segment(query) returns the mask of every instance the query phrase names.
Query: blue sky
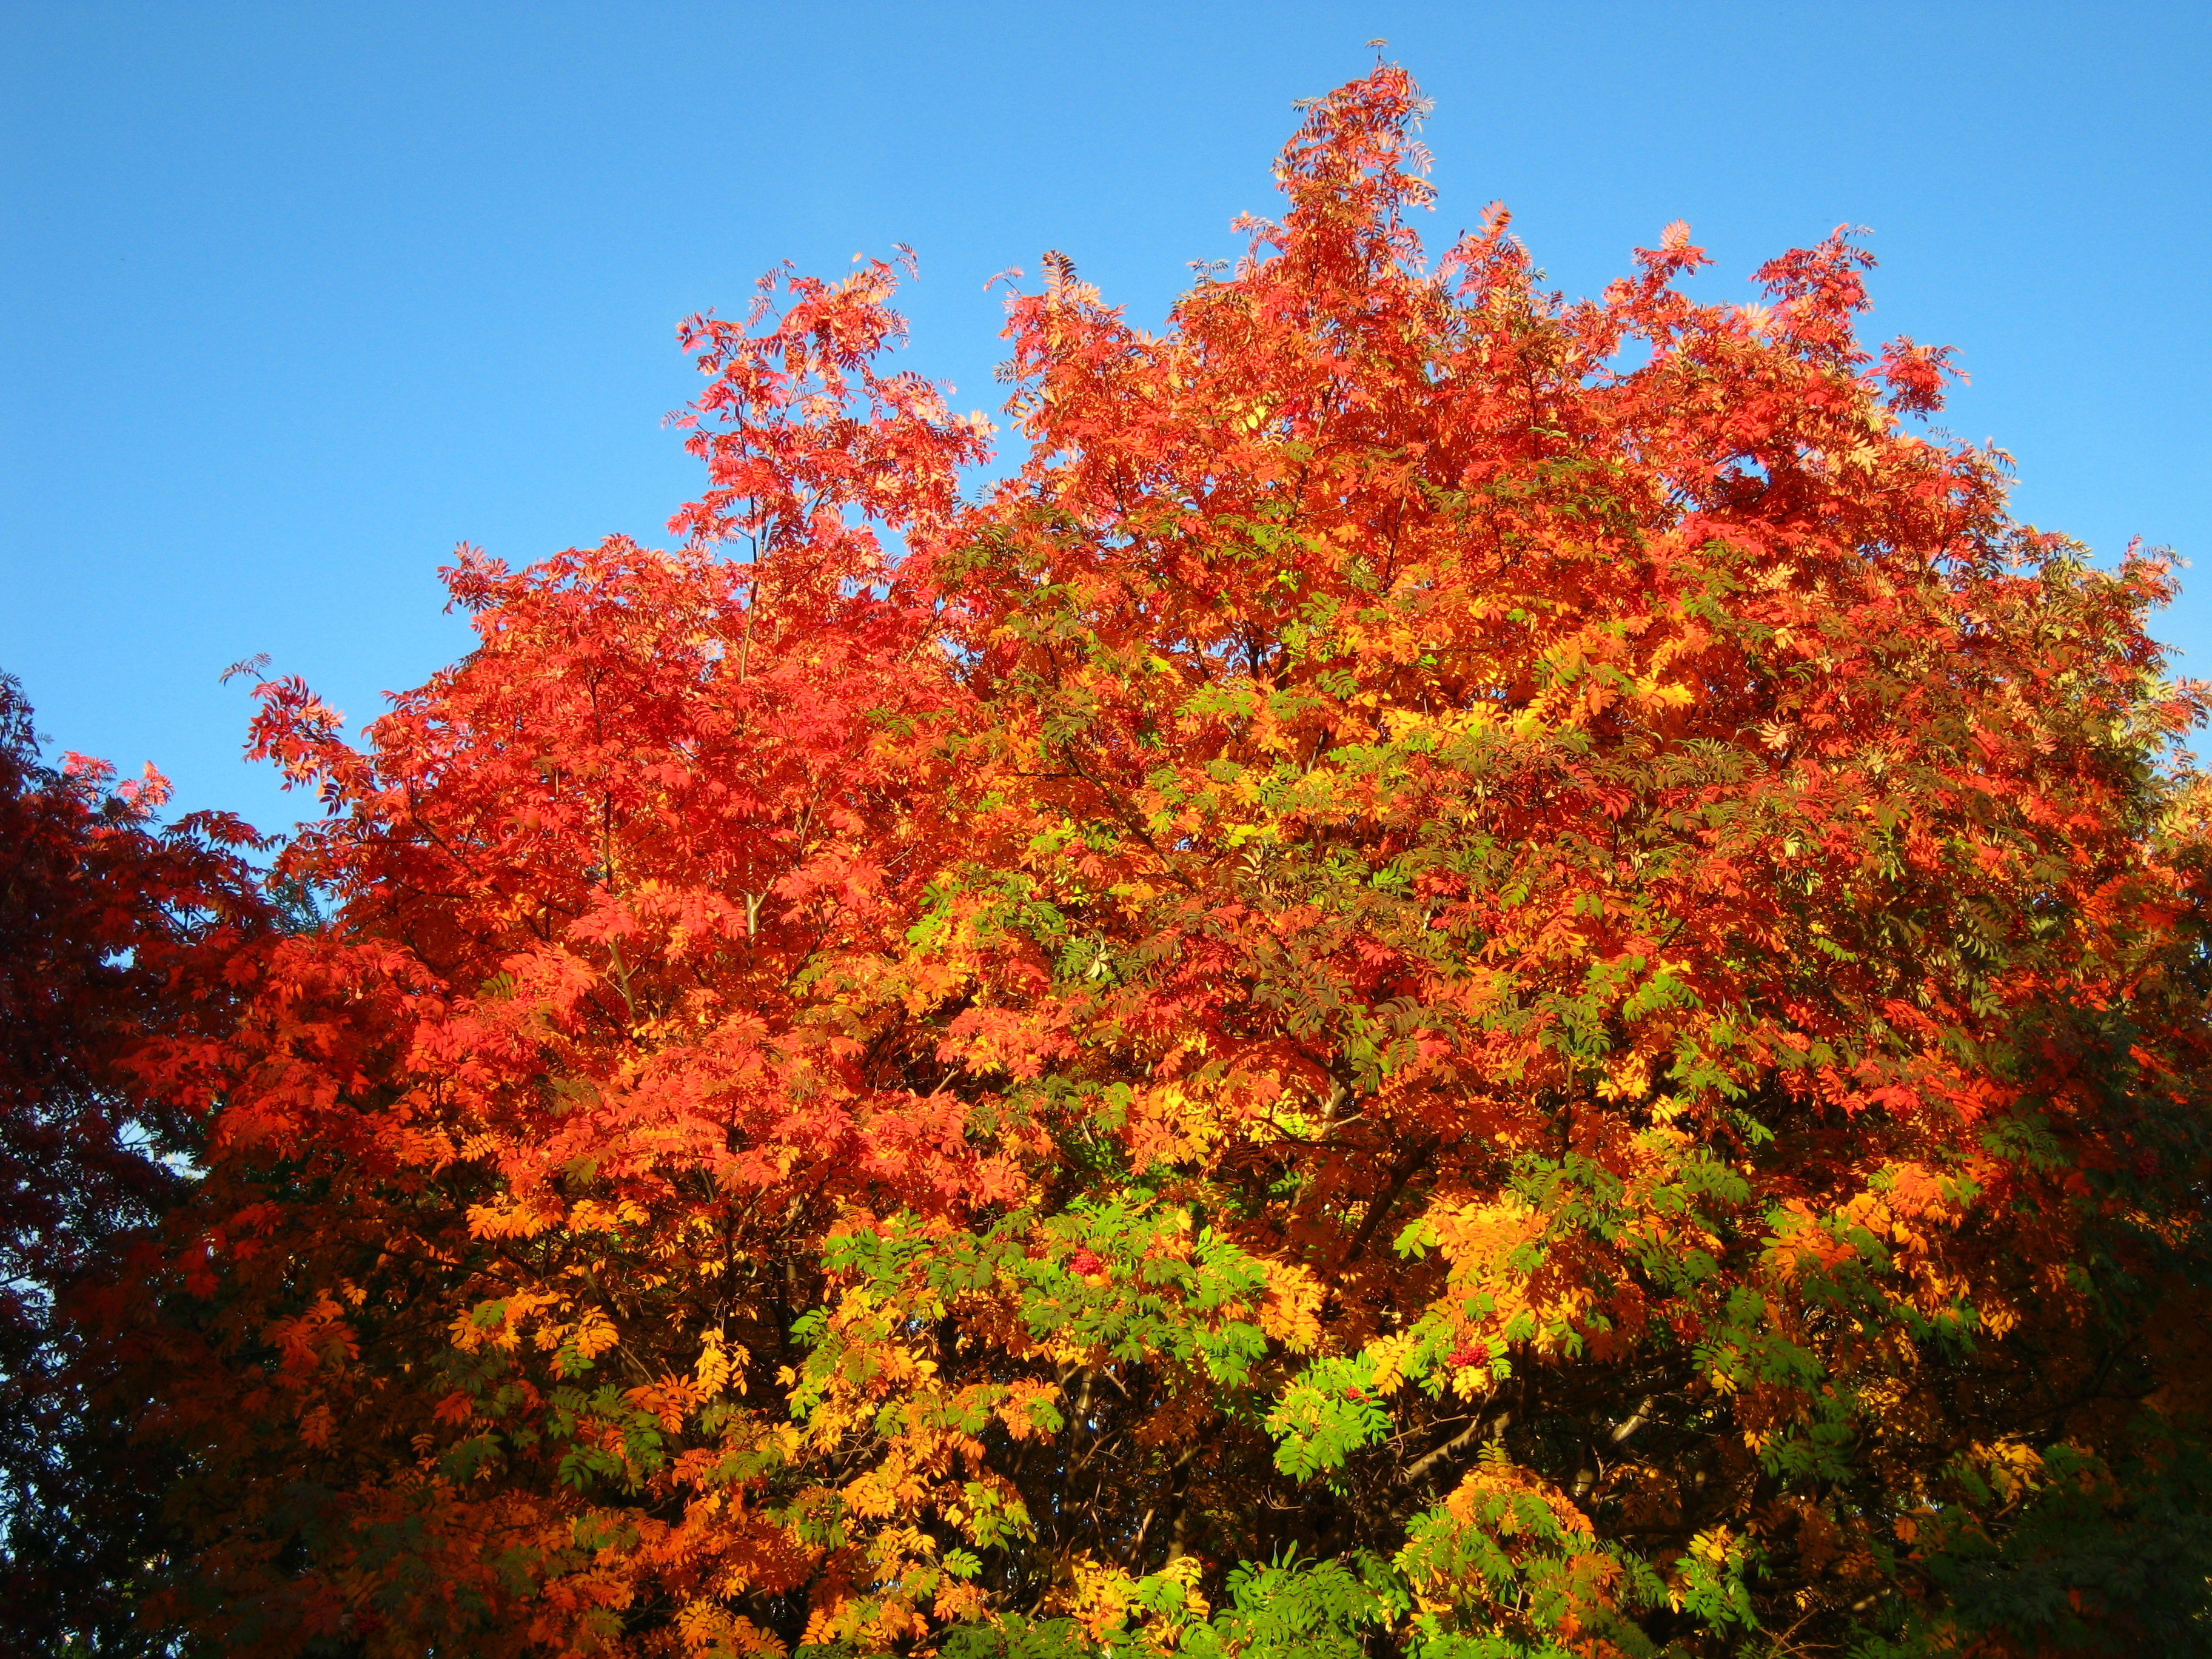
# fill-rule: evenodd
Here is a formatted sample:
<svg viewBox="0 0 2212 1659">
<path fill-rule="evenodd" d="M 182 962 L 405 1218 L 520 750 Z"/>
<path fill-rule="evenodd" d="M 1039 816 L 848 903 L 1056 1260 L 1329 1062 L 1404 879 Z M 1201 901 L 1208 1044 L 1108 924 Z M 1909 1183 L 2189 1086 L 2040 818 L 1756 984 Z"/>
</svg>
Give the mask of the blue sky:
<svg viewBox="0 0 2212 1659">
<path fill-rule="evenodd" d="M 1296 121 L 1289 104 L 1363 71 L 1378 35 L 1431 94 L 1439 244 L 1499 197 L 1557 285 L 1592 292 L 1678 216 L 1718 259 L 1698 291 L 1729 298 L 1764 258 L 1847 222 L 1872 229 L 1877 332 L 1955 343 L 1971 377 L 1946 423 L 2017 458 L 2019 514 L 2115 555 L 2135 535 L 2207 561 L 2204 583 L 2163 620 L 2185 672 L 2212 675 L 2212 507 L 2208 507 L 2212 9 L 2200 6 L 1199 3 L 756 5 L 734 0 L 570 3 L 9 3 L 0 25 L 0 666 L 21 678 L 55 743 L 170 771 L 184 808 L 223 805 L 276 828 L 311 808 L 238 758 L 247 699 L 222 667 L 264 650 L 360 720 L 467 646 L 433 572 L 462 538 L 520 563 L 619 529 L 651 540 L 698 480 L 661 416 L 691 395 L 673 325 L 706 306 L 741 312 L 755 275 L 782 258 L 830 275 L 903 241 L 921 255 L 909 365 L 957 384 L 959 405 L 995 409 L 998 311 L 983 279 L 1056 246 L 1140 321 L 1157 319 L 1197 259 L 1235 252 L 1229 220 L 1273 204 L 1267 163 Z"/>
</svg>

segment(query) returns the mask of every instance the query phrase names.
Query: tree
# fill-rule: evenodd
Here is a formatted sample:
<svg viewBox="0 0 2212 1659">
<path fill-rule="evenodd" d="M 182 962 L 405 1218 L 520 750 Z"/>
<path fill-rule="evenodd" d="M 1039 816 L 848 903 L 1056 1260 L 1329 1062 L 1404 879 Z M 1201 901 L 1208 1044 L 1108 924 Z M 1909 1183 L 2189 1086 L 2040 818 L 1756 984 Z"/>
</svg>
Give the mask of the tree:
<svg viewBox="0 0 2212 1659">
<path fill-rule="evenodd" d="M 1413 1652 L 1419 1655 L 2030 1652 L 2203 1647 L 2204 791 L 2173 748 L 2203 714 L 2145 630 L 2171 574 L 2133 550 L 2113 571 L 2007 516 L 2002 459 L 1934 435 L 1948 353 L 1856 343 L 1868 257 L 1840 234 L 1767 264 L 1764 306 L 1700 305 L 1680 285 L 1705 259 L 1677 225 L 1598 301 L 1545 294 L 1500 209 L 1429 268 L 1405 216 L 1426 203 L 1412 82 L 1388 66 L 1312 105 L 1279 167 L 1289 211 L 1147 336 L 1057 257 L 1008 310 L 1021 471 L 963 502 L 987 428 L 877 360 L 900 332 L 885 264 L 834 286 L 786 276 L 744 325 L 695 318 L 686 335 L 709 380 L 690 441 L 711 479 L 665 554 L 619 538 L 515 573 L 466 550 L 448 574 L 480 646 L 348 744 L 305 686 L 264 684 L 256 744 L 330 803 L 278 865 L 337 903 L 328 926 L 240 951 L 250 1005 L 225 1048 L 203 1182 L 161 1277 L 199 1311 L 142 1318 L 149 1390 L 185 1449 L 198 1552 L 168 1609 L 232 1653 Z"/>
<path fill-rule="evenodd" d="M 271 924 L 256 873 L 241 859 L 251 833 L 230 818 L 203 814 L 162 830 L 153 819 L 167 793 L 158 773 L 116 785 L 112 769 L 72 753 L 61 771 L 44 764 L 19 685 L 0 676 L 0 1647 L 15 1653 L 138 1651 L 137 1604 L 159 1577 L 171 1536 L 162 1504 L 174 1470 L 163 1447 L 133 1438 L 115 1394 L 119 1356 L 98 1340 L 96 1306 L 182 1194 L 198 1119 L 189 1099 L 149 1091 L 132 1066 L 149 1042 L 163 1043 L 165 1069 L 222 1031 L 226 1000 L 221 981 L 202 971 Z"/>
</svg>

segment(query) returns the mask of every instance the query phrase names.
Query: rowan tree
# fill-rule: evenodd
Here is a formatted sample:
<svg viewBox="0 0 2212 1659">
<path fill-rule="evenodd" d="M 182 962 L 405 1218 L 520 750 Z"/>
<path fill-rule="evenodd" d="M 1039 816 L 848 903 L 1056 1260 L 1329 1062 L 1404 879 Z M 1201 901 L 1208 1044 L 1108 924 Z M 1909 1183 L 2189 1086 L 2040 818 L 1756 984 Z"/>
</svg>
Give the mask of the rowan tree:
<svg viewBox="0 0 2212 1659">
<path fill-rule="evenodd" d="M 835 285 L 779 275 L 745 324 L 695 318 L 685 335 L 708 380 L 690 443 L 710 476 L 665 553 L 618 538 L 516 572 L 467 550 L 447 574 L 480 643 L 349 744 L 304 685 L 264 683 L 255 744 L 329 805 L 282 854 L 280 877 L 330 896 L 328 923 L 238 951 L 249 1006 L 213 1065 L 206 1172 L 161 1276 L 198 1311 L 137 1317 L 150 1394 L 192 1468 L 178 1503 L 198 1543 L 167 1614 L 233 1653 L 1507 1655 L 2194 1651 L 2204 1645 L 2204 793 L 2176 746 L 2203 712 L 2146 630 L 2171 571 L 2133 550 L 2112 569 L 2008 516 L 2003 459 L 1936 433 L 1948 353 L 1858 342 L 1868 256 L 1841 234 L 1764 266 L 1761 305 L 1700 303 L 1683 286 L 1705 258 L 1679 224 L 1596 301 L 1547 293 L 1500 209 L 1430 263 L 1407 219 L 1428 203 L 1412 82 L 1387 66 L 1310 106 L 1278 170 L 1288 208 L 1147 334 L 1054 256 L 1007 313 L 1019 471 L 963 500 L 988 428 L 882 358 L 901 333 L 885 264 Z"/>
</svg>

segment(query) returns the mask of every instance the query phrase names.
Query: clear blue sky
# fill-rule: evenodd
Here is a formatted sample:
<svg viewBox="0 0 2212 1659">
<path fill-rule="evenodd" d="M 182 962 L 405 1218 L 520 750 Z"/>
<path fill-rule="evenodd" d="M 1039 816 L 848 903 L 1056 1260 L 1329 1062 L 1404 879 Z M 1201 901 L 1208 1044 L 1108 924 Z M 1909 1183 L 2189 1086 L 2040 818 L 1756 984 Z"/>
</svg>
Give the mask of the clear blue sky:
<svg viewBox="0 0 2212 1659">
<path fill-rule="evenodd" d="M 2205 585 L 2164 620 L 2185 672 L 2212 675 L 2212 510 L 2207 504 L 2212 8 L 2199 5 L 1181 3 L 764 5 L 731 0 L 113 4 L 9 0 L 0 10 L 0 665 L 21 676 L 55 743 L 170 771 L 184 806 L 229 805 L 273 828 L 310 809 L 237 757 L 247 699 L 222 666 L 264 650 L 360 720 L 466 646 L 432 572 L 464 538 L 519 563 L 619 529 L 652 540 L 697 479 L 661 416 L 691 393 L 672 326 L 696 308 L 743 309 L 753 276 L 784 257 L 828 274 L 904 241 L 921 254 L 910 364 L 957 385 L 961 406 L 995 408 L 998 310 L 984 277 L 1056 246 L 1141 320 L 1156 319 L 1197 259 L 1234 252 L 1231 217 L 1272 204 L 1267 162 L 1295 121 L 1289 103 L 1361 72 L 1379 35 L 1431 94 L 1439 241 L 1503 197 L 1539 261 L 1571 294 L 1595 290 L 1677 216 L 1718 258 L 1703 291 L 1732 296 L 1762 258 L 1849 222 L 1875 233 L 1876 331 L 1955 343 L 1972 377 L 1948 424 L 2016 456 L 2020 514 L 2114 555 L 2135 535 L 2206 560 Z"/>
</svg>

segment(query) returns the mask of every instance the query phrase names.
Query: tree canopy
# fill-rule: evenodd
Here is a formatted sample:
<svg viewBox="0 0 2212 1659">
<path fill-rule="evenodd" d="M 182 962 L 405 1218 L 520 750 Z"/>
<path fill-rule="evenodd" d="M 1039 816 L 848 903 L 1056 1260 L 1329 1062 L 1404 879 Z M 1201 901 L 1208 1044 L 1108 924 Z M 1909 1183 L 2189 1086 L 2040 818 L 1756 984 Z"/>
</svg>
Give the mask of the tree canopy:
<svg viewBox="0 0 2212 1659">
<path fill-rule="evenodd" d="M 1006 309 L 1018 469 L 974 489 L 992 429 L 890 361 L 896 269 L 767 279 L 750 316 L 686 325 L 706 384 L 688 438 L 709 477 L 665 552 L 618 537 L 516 571 L 466 548 L 446 574 L 478 645 L 349 742 L 300 682 L 263 682 L 253 745 L 326 805 L 277 856 L 272 880 L 324 904 L 192 957 L 236 1012 L 137 1043 L 133 1076 L 198 1118 L 189 1186 L 83 1318 L 175 1466 L 155 1624 L 223 1654 L 1225 1656 L 1279 1658 L 2206 1651 L 2205 792 L 2177 746 L 2203 711 L 2146 630 L 2170 567 L 2134 550 L 2111 568 L 2008 515 L 2003 458 L 1936 432 L 1949 353 L 1858 339 L 1869 257 L 1842 233 L 1765 265 L 1760 305 L 1702 303 L 1683 283 L 1706 260 L 1679 223 L 1596 300 L 1548 293 L 1500 208 L 1431 261 L 1408 222 L 1428 201 L 1413 83 L 1389 65 L 1308 106 L 1248 254 L 1139 331 L 1055 253 Z"/>
<path fill-rule="evenodd" d="M 90 1310 L 118 1277 L 159 1261 L 148 1234 L 183 1197 L 203 1119 L 196 1099 L 147 1084 L 131 1058 L 151 1038 L 174 1051 L 222 1041 L 234 1004 L 219 964 L 276 926 L 279 911 L 246 857 L 253 838 L 236 820 L 210 813 L 160 827 L 167 785 L 155 771 L 121 782 L 106 765 L 70 753 L 58 769 L 45 763 L 20 686 L 0 675 L 0 1651 L 46 1654 L 134 1650 L 140 1599 L 157 1583 L 174 1531 L 163 1511 L 177 1466 L 173 1448 L 131 1431 L 144 1396 L 121 1381 L 125 1356 L 97 1340 Z"/>
</svg>

